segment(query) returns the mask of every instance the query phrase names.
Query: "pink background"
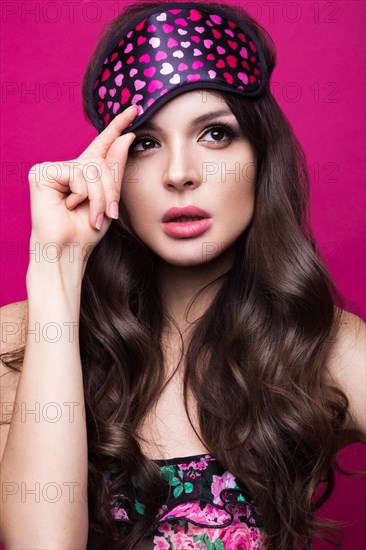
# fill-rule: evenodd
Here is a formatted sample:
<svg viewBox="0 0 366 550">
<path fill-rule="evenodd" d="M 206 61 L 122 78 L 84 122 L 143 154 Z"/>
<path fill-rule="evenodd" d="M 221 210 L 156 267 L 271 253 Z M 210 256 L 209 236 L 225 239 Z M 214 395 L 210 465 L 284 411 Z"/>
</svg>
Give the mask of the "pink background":
<svg viewBox="0 0 366 550">
<path fill-rule="evenodd" d="M 274 2 L 259 1 L 241 3 L 271 34 L 277 47 L 278 65 L 272 77 L 272 90 L 291 123 L 305 150 L 312 177 L 312 223 L 321 250 L 338 285 L 348 299 L 347 309 L 366 320 L 365 279 L 365 125 L 365 3 L 358 0 L 340 0 L 335 2 L 286 1 Z M 28 1 L 2 1 L 1 166 L 1 305 L 26 299 L 25 277 L 28 263 L 28 245 L 31 228 L 27 174 L 32 165 L 39 162 L 75 159 L 97 133 L 83 116 L 81 105 L 81 81 L 88 59 L 105 22 L 113 18 L 124 3 L 115 1 L 37 2 Z M 335 494 L 322 510 L 322 515 L 347 522 L 342 550 L 360 550 L 366 547 L 365 527 L 361 519 L 365 512 L 365 481 L 339 476 Z M 366 448 L 354 444 L 341 452 L 341 464 L 349 469 L 366 468 Z M 315 542 L 315 550 L 328 549 L 329 545 Z"/>
</svg>

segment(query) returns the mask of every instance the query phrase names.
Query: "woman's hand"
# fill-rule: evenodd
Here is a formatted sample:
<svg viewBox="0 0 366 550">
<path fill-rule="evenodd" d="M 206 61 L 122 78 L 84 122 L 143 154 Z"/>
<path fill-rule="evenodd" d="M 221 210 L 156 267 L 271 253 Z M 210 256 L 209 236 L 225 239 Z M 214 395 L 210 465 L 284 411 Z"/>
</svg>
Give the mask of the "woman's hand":
<svg viewBox="0 0 366 550">
<path fill-rule="evenodd" d="M 57 246 L 61 251 L 72 243 L 83 251 L 87 245 L 89 253 L 105 235 L 111 223 L 111 218 L 118 218 L 118 206 L 120 199 L 122 181 L 129 148 L 136 136 L 131 132 L 121 136 L 121 132 L 132 122 L 137 113 L 136 107 L 132 107 L 115 117 L 103 132 L 97 136 L 79 157 L 75 161 L 47 162 L 33 166 L 29 173 L 32 230 L 31 243 L 37 242 L 44 246 L 50 243 Z"/>
</svg>

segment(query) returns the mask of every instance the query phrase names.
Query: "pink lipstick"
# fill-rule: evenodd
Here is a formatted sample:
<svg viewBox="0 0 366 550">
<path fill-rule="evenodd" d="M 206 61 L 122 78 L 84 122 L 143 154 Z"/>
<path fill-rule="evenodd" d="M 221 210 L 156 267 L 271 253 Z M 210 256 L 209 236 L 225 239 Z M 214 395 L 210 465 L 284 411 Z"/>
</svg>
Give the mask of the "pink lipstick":
<svg viewBox="0 0 366 550">
<path fill-rule="evenodd" d="M 164 231 L 170 236 L 178 238 L 183 238 L 194 237 L 200 235 L 206 231 L 211 227 L 213 221 L 210 213 L 193 205 L 189 205 L 184 207 L 174 207 L 169 209 L 164 215 L 162 219 L 162 226 Z"/>
</svg>

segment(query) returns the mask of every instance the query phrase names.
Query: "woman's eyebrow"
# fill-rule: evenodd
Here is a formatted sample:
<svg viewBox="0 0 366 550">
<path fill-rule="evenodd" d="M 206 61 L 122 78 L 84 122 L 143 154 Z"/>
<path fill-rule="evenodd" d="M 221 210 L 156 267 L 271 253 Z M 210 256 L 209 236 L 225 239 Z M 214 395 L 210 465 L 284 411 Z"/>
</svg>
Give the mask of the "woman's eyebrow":
<svg viewBox="0 0 366 550">
<path fill-rule="evenodd" d="M 230 110 L 226 109 L 221 110 L 209 112 L 196 118 L 191 121 L 191 126 L 195 126 L 213 118 L 221 116 L 228 115 L 234 116 Z M 150 121 L 148 121 L 141 126 L 141 130 L 151 130 L 158 131 L 162 129 L 159 126 Z"/>
</svg>

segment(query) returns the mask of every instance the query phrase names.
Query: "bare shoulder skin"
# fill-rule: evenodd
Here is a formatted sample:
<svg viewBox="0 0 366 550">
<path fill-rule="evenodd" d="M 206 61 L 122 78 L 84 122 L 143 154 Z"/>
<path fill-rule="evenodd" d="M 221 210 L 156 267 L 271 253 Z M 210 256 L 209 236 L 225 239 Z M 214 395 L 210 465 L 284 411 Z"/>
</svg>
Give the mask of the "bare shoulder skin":
<svg viewBox="0 0 366 550">
<path fill-rule="evenodd" d="M 361 318 L 343 309 L 342 314 L 342 321 L 336 342 L 329 361 L 329 372 L 331 376 L 340 389 L 345 393 L 349 401 L 349 405 L 350 421 L 347 427 L 362 434 L 361 438 L 355 435 L 346 440 L 340 442 L 340 448 L 352 443 L 358 442 L 362 442 L 366 444 L 366 325 Z"/>
<path fill-rule="evenodd" d="M 1 353 L 12 352 L 25 345 L 25 329 L 27 325 L 28 307 L 28 302 L 26 300 L 8 304 L 0 308 L 1 340 Z M 1 421 L 10 421 L 12 407 L 14 402 L 19 378 L 19 374 L 6 366 L 1 360 L 0 363 L 0 393 L 1 413 L 0 417 Z M 4 424 L 0 426 L 0 463 L 2 458 L 7 440 L 10 424 Z"/>
</svg>

